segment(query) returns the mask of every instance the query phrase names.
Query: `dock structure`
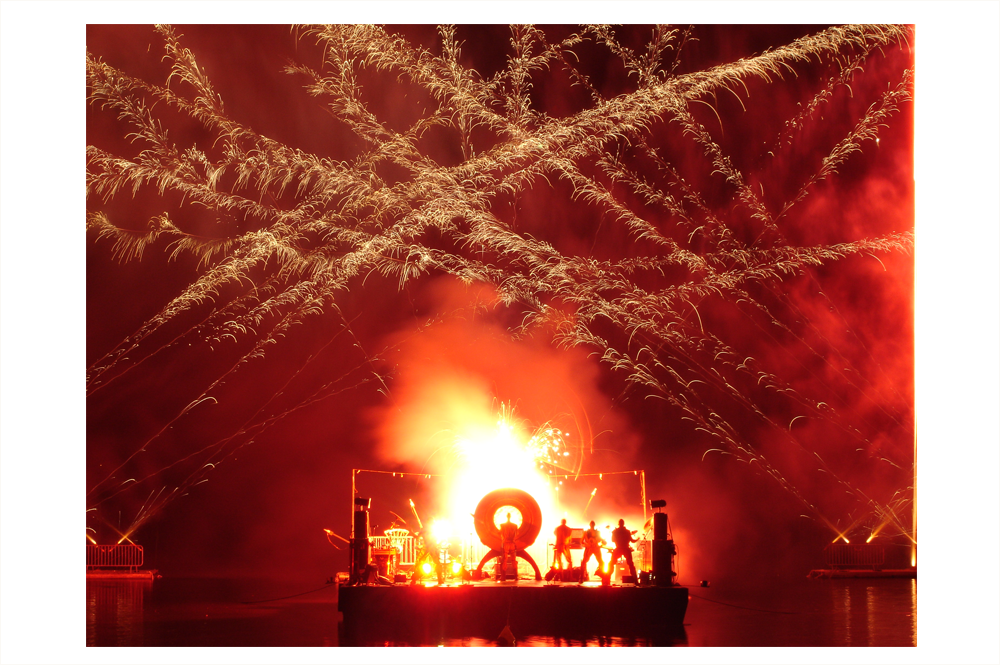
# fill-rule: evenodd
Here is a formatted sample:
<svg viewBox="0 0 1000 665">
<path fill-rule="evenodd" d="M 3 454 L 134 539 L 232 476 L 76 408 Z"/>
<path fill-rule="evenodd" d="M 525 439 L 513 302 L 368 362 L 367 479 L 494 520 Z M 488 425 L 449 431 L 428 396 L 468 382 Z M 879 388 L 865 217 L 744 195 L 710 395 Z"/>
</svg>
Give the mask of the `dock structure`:
<svg viewBox="0 0 1000 665">
<path fill-rule="evenodd" d="M 89 580 L 154 580 L 161 577 L 156 570 L 139 570 L 135 571 L 119 570 L 88 570 L 85 577 Z"/>
<path fill-rule="evenodd" d="M 107 580 L 152 580 L 158 577 L 156 570 L 146 570 L 142 569 L 144 555 L 142 546 L 132 543 L 122 543 L 111 545 L 103 545 L 87 543 L 87 564 L 86 575 L 88 580 L 96 579 Z"/>
<path fill-rule="evenodd" d="M 338 590 L 338 609 L 343 615 L 343 631 L 348 638 L 385 636 L 394 639 L 434 640 L 442 636 L 458 634 L 497 637 L 507 626 L 516 635 L 534 635 L 588 632 L 597 635 L 623 635 L 641 633 L 683 632 L 683 622 L 689 599 L 687 587 L 675 586 L 602 585 L 598 582 L 577 583 L 545 582 L 521 579 L 516 582 L 477 581 L 446 585 L 431 584 L 370 586 L 341 586 Z"/>
<path fill-rule="evenodd" d="M 915 566 L 904 568 L 886 568 L 886 548 L 880 544 L 864 543 L 859 544 L 835 543 L 826 547 L 823 553 L 825 568 L 811 570 L 807 577 L 811 579 L 879 578 L 906 578 L 915 579 L 917 575 Z"/>
</svg>

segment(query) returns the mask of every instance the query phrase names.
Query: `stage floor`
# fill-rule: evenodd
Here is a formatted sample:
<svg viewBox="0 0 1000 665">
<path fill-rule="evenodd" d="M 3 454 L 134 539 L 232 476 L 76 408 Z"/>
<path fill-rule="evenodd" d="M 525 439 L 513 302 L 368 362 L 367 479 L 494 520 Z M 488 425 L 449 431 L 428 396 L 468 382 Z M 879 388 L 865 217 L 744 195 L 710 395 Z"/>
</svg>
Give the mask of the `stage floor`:
<svg viewBox="0 0 1000 665">
<path fill-rule="evenodd" d="M 689 598 L 687 588 L 625 585 L 602 586 L 599 580 L 585 583 L 522 580 L 498 582 L 492 580 L 439 585 L 341 586 L 338 591 L 338 602 L 347 634 L 384 635 L 388 637 L 460 634 L 498 635 L 506 626 L 522 634 L 548 634 L 580 630 L 607 635 L 633 634 L 637 632 L 681 630 Z"/>
</svg>

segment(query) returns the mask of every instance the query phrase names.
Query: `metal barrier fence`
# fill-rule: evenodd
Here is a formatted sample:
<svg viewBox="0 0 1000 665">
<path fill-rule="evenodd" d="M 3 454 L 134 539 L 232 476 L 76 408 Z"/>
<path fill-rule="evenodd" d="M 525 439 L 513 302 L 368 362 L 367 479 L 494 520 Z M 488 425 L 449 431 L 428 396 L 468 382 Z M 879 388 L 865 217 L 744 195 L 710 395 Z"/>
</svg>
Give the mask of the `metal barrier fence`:
<svg viewBox="0 0 1000 665">
<path fill-rule="evenodd" d="M 885 546 L 868 544 L 852 544 L 838 543 L 827 546 L 824 550 L 824 558 L 826 565 L 835 568 L 872 568 L 877 570 L 885 564 Z"/>
<path fill-rule="evenodd" d="M 97 545 L 87 543 L 87 568 L 137 568 L 143 566 L 143 550 L 142 546 L 130 543 L 113 545 Z"/>
<path fill-rule="evenodd" d="M 411 566 L 415 563 L 416 555 L 416 544 L 415 539 L 411 536 L 394 537 L 386 536 L 371 536 L 369 539 L 370 547 L 374 549 L 396 549 L 399 553 L 399 557 L 397 565 L 407 566 Z"/>
</svg>

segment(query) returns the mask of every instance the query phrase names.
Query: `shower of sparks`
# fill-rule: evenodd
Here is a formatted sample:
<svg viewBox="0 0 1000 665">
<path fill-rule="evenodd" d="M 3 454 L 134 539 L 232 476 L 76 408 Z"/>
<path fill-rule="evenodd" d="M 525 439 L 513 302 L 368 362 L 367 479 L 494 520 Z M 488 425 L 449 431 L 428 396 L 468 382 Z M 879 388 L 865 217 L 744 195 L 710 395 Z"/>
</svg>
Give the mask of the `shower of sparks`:
<svg viewBox="0 0 1000 665">
<path fill-rule="evenodd" d="M 447 496 L 447 515 L 443 516 L 458 532 L 467 533 L 472 531 L 471 511 L 485 494 L 493 490 L 508 487 L 517 487 L 532 495 L 542 508 L 543 515 L 556 515 L 559 507 L 555 494 L 556 486 L 540 466 L 544 466 L 550 453 L 546 446 L 538 445 L 538 434 L 528 439 L 524 432 L 525 423 L 514 418 L 513 409 L 508 405 L 501 405 L 492 429 L 476 426 L 485 420 L 482 414 L 470 414 L 469 423 L 454 423 L 458 432 L 452 447 L 453 459 L 444 475 L 442 490 Z"/>
<path fill-rule="evenodd" d="M 545 426 L 537 431 L 527 443 L 527 450 L 534 458 L 540 468 L 553 467 L 560 469 L 573 469 L 571 457 L 572 453 L 568 442 L 569 434 L 557 428 Z"/>
</svg>

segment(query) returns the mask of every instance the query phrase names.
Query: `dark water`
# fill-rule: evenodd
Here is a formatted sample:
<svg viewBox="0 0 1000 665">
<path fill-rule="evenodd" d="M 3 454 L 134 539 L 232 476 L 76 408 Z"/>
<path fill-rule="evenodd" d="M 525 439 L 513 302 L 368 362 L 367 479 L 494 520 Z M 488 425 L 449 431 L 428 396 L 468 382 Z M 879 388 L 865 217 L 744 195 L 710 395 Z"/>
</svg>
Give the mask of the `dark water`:
<svg viewBox="0 0 1000 665">
<path fill-rule="evenodd" d="M 693 587 L 683 630 L 671 635 L 530 635 L 530 630 L 512 624 L 519 646 L 752 646 L 757 647 L 916 646 L 917 622 L 916 581 L 900 579 L 836 580 L 777 579 L 736 585 L 715 585 L 709 588 Z M 319 584 L 303 587 L 257 580 L 167 579 L 152 581 L 87 581 L 86 646 L 145 646 L 300 647 L 338 646 L 345 641 L 339 633 L 335 586 Z M 437 640 L 445 646 L 495 646 L 497 636 L 455 635 Z M 382 638 L 350 643 L 365 646 L 439 646 Z"/>
<path fill-rule="evenodd" d="M 336 646 L 338 625 L 335 585 L 318 584 L 307 588 L 250 580 L 164 578 L 153 581 L 124 581 L 87 580 L 86 646 L 123 646 L 260 647 Z M 274 600 L 314 589 L 319 590 L 296 597 Z"/>
</svg>

